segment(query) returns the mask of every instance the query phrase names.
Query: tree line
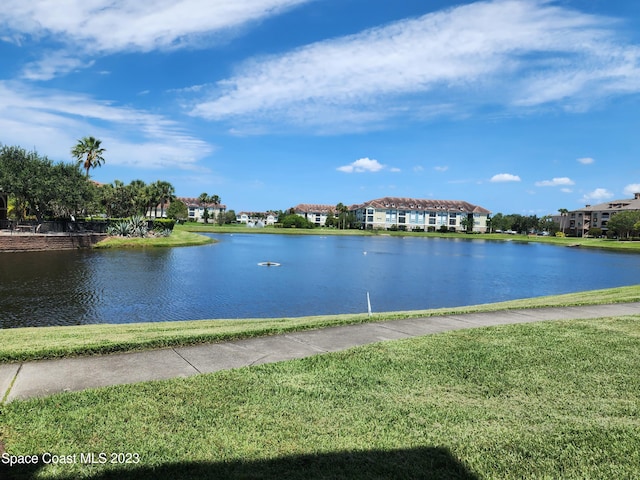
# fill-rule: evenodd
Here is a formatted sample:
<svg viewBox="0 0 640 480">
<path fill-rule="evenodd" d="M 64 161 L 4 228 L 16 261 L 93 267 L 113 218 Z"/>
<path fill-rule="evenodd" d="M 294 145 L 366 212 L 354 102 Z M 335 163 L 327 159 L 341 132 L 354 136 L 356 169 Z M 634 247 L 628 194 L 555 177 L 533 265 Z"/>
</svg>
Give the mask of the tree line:
<svg viewBox="0 0 640 480">
<path fill-rule="evenodd" d="M 559 231 L 560 227 L 558 223 L 554 222 L 551 216 L 536 217 L 538 215 L 532 215 L 526 216 L 518 214 L 509 214 L 497 213 L 488 219 L 488 227 L 490 232 L 504 231 L 502 232 L 511 231 L 520 233 L 543 232 L 548 232 L 552 235 Z"/>
<path fill-rule="evenodd" d="M 100 146 L 100 142 L 92 137 L 85 137 L 70 151 L 78 161 L 78 165 L 62 162 L 56 163 L 35 151 L 28 151 L 21 147 L 0 145 L 0 191 L 9 195 L 11 215 L 19 220 L 32 216 L 40 223 L 47 218 L 67 218 L 102 214 L 112 218 L 123 218 L 135 215 L 144 215 L 153 210 L 156 216 L 164 216 L 166 206 L 168 207 L 167 216 L 175 218 L 187 218 L 187 207 L 176 200 L 174 187 L 168 182 L 160 180 L 147 184 L 141 180 L 134 180 L 127 185 L 117 179 L 111 184 L 99 185 L 89 179 L 89 170 L 104 163 L 104 149 Z"/>
</svg>

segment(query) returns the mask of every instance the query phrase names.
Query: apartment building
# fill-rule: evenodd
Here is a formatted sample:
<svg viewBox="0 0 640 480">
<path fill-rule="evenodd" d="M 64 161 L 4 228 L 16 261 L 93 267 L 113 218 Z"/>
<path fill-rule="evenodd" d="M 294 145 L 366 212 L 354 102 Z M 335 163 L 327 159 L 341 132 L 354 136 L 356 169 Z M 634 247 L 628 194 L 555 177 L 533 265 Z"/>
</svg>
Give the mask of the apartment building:
<svg viewBox="0 0 640 480">
<path fill-rule="evenodd" d="M 472 232 L 483 233 L 487 231 L 487 221 L 491 212 L 485 208 L 462 201 L 386 197 L 368 201 L 350 208 L 356 214 L 356 220 L 362 224 L 364 229 L 395 229 L 409 231 L 413 230 L 434 231 L 445 228 L 450 231 L 466 231 L 468 222 L 473 223 Z"/>
<path fill-rule="evenodd" d="M 186 205 L 188 210 L 188 220 L 196 222 L 204 222 L 204 215 L 205 207 L 208 211 L 209 215 L 209 222 L 213 223 L 218 215 L 226 212 L 226 206 L 221 204 L 207 203 L 201 203 L 198 198 L 186 197 L 179 197 L 178 199 Z"/>
<path fill-rule="evenodd" d="M 324 226 L 327 218 L 331 214 L 335 215 L 335 206 L 314 204 L 300 204 L 294 207 L 294 212 L 299 215 L 318 226 Z"/>
<path fill-rule="evenodd" d="M 586 236 L 591 228 L 600 228 L 605 235 L 608 229 L 607 225 L 612 216 L 622 211 L 636 211 L 640 210 L 640 193 L 635 193 L 634 198 L 630 199 L 615 200 L 595 205 L 586 205 L 584 208 L 572 211 L 567 214 L 568 222 L 568 234 L 580 237 Z"/>
</svg>

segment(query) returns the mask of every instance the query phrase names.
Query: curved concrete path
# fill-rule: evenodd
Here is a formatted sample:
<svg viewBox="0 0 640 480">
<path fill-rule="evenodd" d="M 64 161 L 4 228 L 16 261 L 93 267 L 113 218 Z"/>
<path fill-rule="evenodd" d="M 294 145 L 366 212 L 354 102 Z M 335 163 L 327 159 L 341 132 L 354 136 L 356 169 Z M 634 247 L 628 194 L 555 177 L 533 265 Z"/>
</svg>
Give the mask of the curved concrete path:
<svg viewBox="0 0 640 480">
<path fill-rule="evenodd" d="M 382 341 L 399 339 L 455 330 L 504 324 L 535 322 L 547 320 L 581 319 L 640 314 L 640 302 L 576 307 L 560 307 L 466 314 L 399 320 L 335 327 L 212 344 L 117 354 L 37 361 L 14 364 L 0 364 L 0 399 L 11 400 L 45 396 L 60 392 L 178 377 L 182 377 L 228 369 L 307 357 L 322 353 L 342 350 L 352 347 Z"/>
</svg>

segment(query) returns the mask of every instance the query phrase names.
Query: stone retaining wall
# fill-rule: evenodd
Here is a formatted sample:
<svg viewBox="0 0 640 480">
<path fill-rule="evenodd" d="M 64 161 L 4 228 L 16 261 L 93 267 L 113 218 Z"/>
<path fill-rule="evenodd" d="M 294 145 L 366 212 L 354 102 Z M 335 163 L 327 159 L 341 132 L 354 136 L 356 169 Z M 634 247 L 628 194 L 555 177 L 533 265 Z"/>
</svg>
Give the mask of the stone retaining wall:
<svg viewBox="0 0 640 480">
<path fill-rule="evenodd" d="M 94 233 L 86 234 L 58 235 L 22 234 L 15 234 L 11 235 L 0 235 L 0 252 L 38 251 L 57 250 L 67 250 L 85 248 L 89 248 L 107 236 L 106 234 L 98 234 Z"/>
</svg>

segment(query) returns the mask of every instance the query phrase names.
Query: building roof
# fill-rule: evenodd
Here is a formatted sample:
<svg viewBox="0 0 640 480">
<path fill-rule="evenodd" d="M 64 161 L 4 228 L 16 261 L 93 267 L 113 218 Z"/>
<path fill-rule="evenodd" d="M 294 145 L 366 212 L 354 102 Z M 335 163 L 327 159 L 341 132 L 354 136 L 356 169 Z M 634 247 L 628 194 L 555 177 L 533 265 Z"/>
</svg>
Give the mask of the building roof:
<svg viewBox="0 0 640 480">
<path fill-rule="evenodd" d="M 636 193 L 634 198 L 630 199 L 613 200 L 595 205 L 588 205 L 583 208 L 572 211 L 574 212 L 587 212 L 600 211 L 613 210 L 617 211 L 622 210 L 640 210 L 640 193 Z"/>
<path fill-rule="evenodd" d="M 221 204 L 209 203 L 203 203 L 205 204 L 200 203 L 199 199 L 194 197 L 178 197 L 178 199 L 184 203 L 189 207 L 196 207 L 205 206 L 211 208 L 226 209 L 226 205 Z"/>
<path fill-rule="evenodd" d="M 489 214 L 492 212 L 480 206 L 471 204 L 465 201 L 451 200 L 419 199 L 400 197 L 385 197 L 367 201 L 355 208 L 365 208 L 369 207 L 381 209 L 388 208 L 410 210 L 420 210 L 435 211 L 439 210 L 450 211 L 459 211 L 469 213 L 478 213 Z"/>
<path fill-rule="evenodd" d="M 310 204 L 300 204 L 293 208 L 296 213 L 305 213 L 324 214 L 335 213 L 335 206 L 330 205 Z"/>
</svg>

